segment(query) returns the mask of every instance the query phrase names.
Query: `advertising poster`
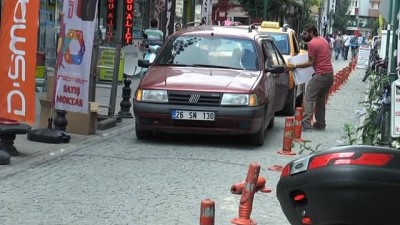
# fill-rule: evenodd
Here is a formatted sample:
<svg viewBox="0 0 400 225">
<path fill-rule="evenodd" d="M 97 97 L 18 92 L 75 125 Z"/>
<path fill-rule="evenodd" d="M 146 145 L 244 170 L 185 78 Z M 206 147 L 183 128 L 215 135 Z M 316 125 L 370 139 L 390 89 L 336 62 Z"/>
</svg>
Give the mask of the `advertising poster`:
<svg viewBox="0 0 400 225">
<path fill-rule="evenodd" d="M 355 67 L 363 69 L 367 69 L 369 64 L 369 59 L 371 48 L 371 46 L 369 45 L 363 45 L 359 46 L 359 48 L 357 62 L 357 66 Z"/>
<path fill-rule="evenodd" d="M 211 25 L 210 20 L 212 8 L 212 0 L 203 0 L 203 2 L 201 10 L 201 21 L 202 25 Z"/>
<path fill-rule="evenodd" d="M 0 91 L 0 118 L 15 120 L 28 123 L 33 124 L 35 120 L 35 82 L 36 60 L 37 39 L 39 14 L 39 1 L 6 0 L 3 4 L 0 32 L 0 49 L 1 53 L 0 62 L 0 76 L 1 80 Z"/>
<path fill-rule="evenodd" d="M 97 11 L 97 0 L 65 0 L 63 7 L 63 15 L 61 15 L 61 24 L 59 46 L 57 54 L 56 78 L 56 89 L 54 97 L 54 105 L 56 109 L 82 113 L 88 113 L 89 100 L 89 87 L 91 60 L 93 42 L 94 38 L 95 22 Z"/>
<path fill-rule="evenodd" d="M 391 88 L 391 134 L 392 137 L 400 137 L 400 81 L 398 80 L 397 80 L 393 82 L 392 81 Z"/>
</svg>

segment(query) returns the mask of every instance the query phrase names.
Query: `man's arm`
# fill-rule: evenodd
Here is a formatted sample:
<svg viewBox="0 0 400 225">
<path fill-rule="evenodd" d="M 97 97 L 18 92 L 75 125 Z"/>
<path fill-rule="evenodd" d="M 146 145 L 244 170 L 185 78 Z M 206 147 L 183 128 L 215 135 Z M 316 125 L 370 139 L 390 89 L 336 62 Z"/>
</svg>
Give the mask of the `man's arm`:
<svg viewBox="0 0 400 225">
<path fill-rule="evenodd" d="M 313 66 L 315 59 L 315 58 L 316 57 L 308 55 L 310 56 L 308 56 L 308 61 L 304 63 L 298 64 L 292 64 L 288 63 L 287 66 L 287 67 L 289 70 L 293 70 L 299 68 L 305 68 Z"/>
</svg>

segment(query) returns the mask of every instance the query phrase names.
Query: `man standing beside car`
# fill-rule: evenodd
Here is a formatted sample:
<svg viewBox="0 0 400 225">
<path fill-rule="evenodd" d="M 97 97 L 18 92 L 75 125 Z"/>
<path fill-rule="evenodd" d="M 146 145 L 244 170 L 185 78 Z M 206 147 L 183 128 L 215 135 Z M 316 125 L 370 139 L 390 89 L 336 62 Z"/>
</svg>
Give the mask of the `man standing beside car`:
<svg viewBox="0 0 400 225">
<path fill-rule="evenodd" d="M 299 68 L 313 67 L 315 71 L 311 79 L 307 84 L 306 90 L 303 103 L 304 109 L 304 115 L 302 125 L 303 130 L 308 130 L 313 129 L 320 130 L 324 130 L 326 126 L 325 113 L 325 101 L 328 94 L 329 90 L 333 83 L 334 79 L 333 72 L 333 68 L 331 60 L 331 53 L 328 42 L 324 38 L 319 36 L 315 25 L 309 24 L 304 27 L 303 36 L 303 40 L 308 43 L 308 61 L 300 64 L 288 64 L 288 69 L 293 70 Z M 315 123 L 311 125 L 311 121 L 314 111 L 315 106 Z"/>
</svg>

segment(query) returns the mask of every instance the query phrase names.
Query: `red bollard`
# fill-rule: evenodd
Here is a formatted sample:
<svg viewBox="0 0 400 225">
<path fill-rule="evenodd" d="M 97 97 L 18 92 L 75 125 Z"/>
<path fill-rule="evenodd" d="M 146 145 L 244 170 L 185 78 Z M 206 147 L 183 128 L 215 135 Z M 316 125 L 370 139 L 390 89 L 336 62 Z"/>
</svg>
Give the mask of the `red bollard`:
<svg viewBox="0 0 400 225">
<path fill-rule="evenodd" d="M 254 196 L 255 192 L 256 192 L 256 188 L 255 188 L 257 184 L 260 171 L 260 165 L 254 162 L 250 164 L 249 168 L 242 193 L 240 201 L 239 210 L 239 217 L 231 220 L 231 223 L 237 225 L 254 225 L 258 224 L 254 220 L 250 219 L 250 215 L 251 215 Z"/>
<path fill-rule="evenodd" d="M 294 117 L 286 117 L 284 130 L 283 143 L 283 148 L 276 153 L 278 153 L 284 155 L 296 155 L 296 153 L 294 152 L 292 152 L 293 136 L 294 128 Z"/>
<path fill-rule="evenodd" d="M 200 225 L 214 225 L 215 217 L 215 203 L 213 200 L 209 199 L 201 200 L 200 222 Z"/>
<path fill-rule="evenodd" d="M 256 192 L 260 191 L 261 192 L 266 193 L 270 193 L 271 191 L 271 189 L 270 189 L 265 186 L 266 182 L 266 180 L 264 177 L 260 176 L 261 177 L 258 177 L 256 188 Z M 232 194 L 242 194 L 242 192 L 245 186 L 245 181 L 243 181 L 232 185 L 230 190 Z"/>
<path fill-rule="evenodd" d="M 337 90 L 340 90 L 342 83 L 342 70 L 339 71 L 339 73 L 338 71 L 336 75 L 337 79 Z"/>
<path fill-rule="evenodd" d="M 334 76 L 334 80 L 333 85 L 332 84 L 333 89 L 332 93 L 335 93 L 337 90 L 337 83 L 338 85 L 337 76 L 337 72 Z"/>
<path fill-rule="evenodd" d="M 296 107 L 295 117 L 294 132 L 294 141 L 297 142 L 303 142 L 305 141 L 301 138 L 302 130 L 302 125 L 303 115 L 304 109 L 301 107 Z"/>
</svg>

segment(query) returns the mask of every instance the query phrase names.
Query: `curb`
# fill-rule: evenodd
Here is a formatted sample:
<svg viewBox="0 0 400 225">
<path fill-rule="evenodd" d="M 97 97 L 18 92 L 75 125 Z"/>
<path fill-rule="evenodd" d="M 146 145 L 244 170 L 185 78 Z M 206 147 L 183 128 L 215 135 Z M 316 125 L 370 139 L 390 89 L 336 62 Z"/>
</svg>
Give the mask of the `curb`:
<svg viewBox="0 0 400 225">
<path fill-rule="evenodd" d="M 85 146 L 93 143 L 94 142 L 105 141 L 110 139 L 122 133 L 128 132 L 132 132 L 133 137 L 134 123 L 134 119 L 126 119 L 125 124 L 122 122 L 117 126 L 104 131 L 106 132 L 101 131 L 97 134 L 89 136 L 81 141 L 72 144 L 68 143 L 59 144 L 39 151 L 29 155 L 29 157 L 23 158 L 19 158 L 14 165 L 12 158 L 10 165 L 0 166 L 0 177 L 7 177 L 12 176 L 18 173 L 26 170 L 30 170 L 33 166 L 37 165 L 44 161 L 54 160 L 64 155 L 76 152 L 81 150 Z"/>
</svg>

